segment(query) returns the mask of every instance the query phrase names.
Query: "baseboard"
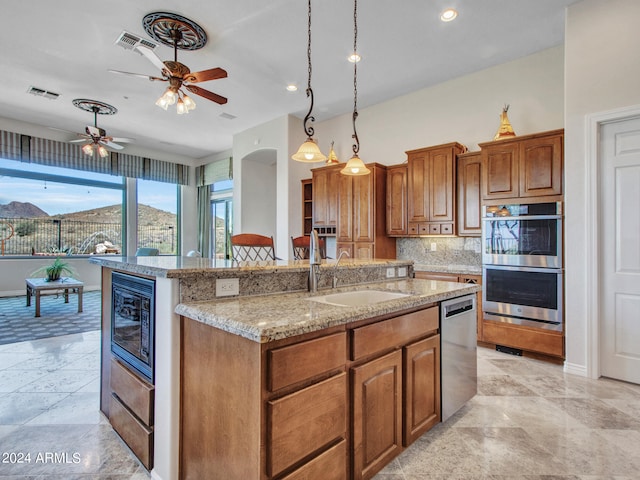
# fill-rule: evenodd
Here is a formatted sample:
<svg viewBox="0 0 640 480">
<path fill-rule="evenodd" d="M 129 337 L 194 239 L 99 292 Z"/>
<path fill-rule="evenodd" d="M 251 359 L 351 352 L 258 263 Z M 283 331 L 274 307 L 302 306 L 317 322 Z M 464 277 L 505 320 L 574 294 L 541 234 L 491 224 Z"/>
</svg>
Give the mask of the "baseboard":
<svg viewBox="0 0 640 480">
<path fill-rule="evenodd" d="M 587 370 L 586 366 L 577 364 L 575 364 L 568 362 L 564 363 L 563 371 L 566 373 L 584 377 L 588 377 Z"/>
</svg>

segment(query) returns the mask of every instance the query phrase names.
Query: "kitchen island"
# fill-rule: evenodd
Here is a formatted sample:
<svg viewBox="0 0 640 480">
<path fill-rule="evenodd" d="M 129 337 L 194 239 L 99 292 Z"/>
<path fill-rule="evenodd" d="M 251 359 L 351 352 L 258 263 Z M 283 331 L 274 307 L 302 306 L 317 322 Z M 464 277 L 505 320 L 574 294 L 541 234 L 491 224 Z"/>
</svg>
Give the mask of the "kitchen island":
<svg viewBox="0 0 640 480">
<path fill-rule="evenodd" d="M 428 282 L 412 279 L 412 262 L 392 260 L 350 261 L 337 267 L 331 260 L 321 265 L 320 290 L 314 294 L 307 293 L 308 262 L 264 262 L 240 265 L 197 258 L 165 257 L 103 257 L 90 260 L 103 266 L 103 354 L 101 410 L 108 416 L 122 376 L 118 365 L 115 371 L 109 346 L 112 272 L 155 279 L 156 320 L 155 331 L 155 383 L 141 390 L 151 402 L 150 424 L 140 426 L 145 448 L 149 447 L 152 479 L 195 478 L 369 478 L 414 439 L 439 420 L 438 304 L 442 300 L 478 291 L 476 286 L 443 282 Z M 357 397 L 354 381 L 370 386 L 369 399 L 378 391 L 380 404 L 358 402 L 366 409 L 392 407 L 393 416 L 373 426 L 367 416 L 353 413 L 351 397 Z M 344 307 L 322 299 L 329 293 L 343 293 L 354 290 L 374 292 L 364 303 Z M 402 402 L 404 387 L 415 386 L 417 392 L 430 392 L 432 403 Z M 216 297 L 216 283 L 221 280 L 237 279 L 238 294 L 228 298 Z M 372 428 L 381 429 L 375 437 L 357 437 L 356 432 Z M 419 382 L 402 380 L 420 365 Z M 397 294 L 397 298 L 375 303 L 379 295 Z M 339 280 L 339 289 L 329 289 L 335 275 Z M 352 430 L 351 423 L 358 421 L 361 428 Z M 109 378 L 114 371 L 118 381 Z"/>
</svg>

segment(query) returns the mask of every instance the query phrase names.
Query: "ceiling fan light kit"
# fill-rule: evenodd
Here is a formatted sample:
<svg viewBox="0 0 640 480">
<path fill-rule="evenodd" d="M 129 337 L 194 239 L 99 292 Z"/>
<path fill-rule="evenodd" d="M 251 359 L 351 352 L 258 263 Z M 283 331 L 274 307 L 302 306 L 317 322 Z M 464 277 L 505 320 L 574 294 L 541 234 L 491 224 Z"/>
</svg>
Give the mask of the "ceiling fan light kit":
<svg viewBox="0 0 640 480">
<path fill-rule="evenodd" d="M 174 60 L 162 61 L 152 49 L 145 47 L 143 43 L 133 48 L 143 55 L 161 71 L 161 77 L 157 77 L 114 70 L 109 71 L 116 73 L 144 78 L 154 81 L 162 81 L 170 83 L 164 93 L 156 100 L 155 104 L 166 111 L 169 105 L 176 105 L 177 114 L 185 114 L 197 107 L 195 101 L 185 93 L 183 89 L 221 105 L 227 103 L 227 98 L 199 87 L 193 84 L 227 77 L 227 72 L 221 68 L 214 68 L 197 72 L 193 72 L 185 65 L 177 61 L 177 50 L 195 50 L 203 48 L 207 42 L 207 36 L 203 28 L 193 21 L 180 15 L 167 12 L 153 12 L 144 16 L 142 23 L 143 27 L 148 35 L 158 42 L 171 47 L 174 51 Z"/>
<path fill-rule="evenodd" d="M 102 158 L 109 157 L 109 152 L 106 146 L 119 150 L 123 147 L 113 141 L 128 142 L 133 140 L 126 138 L 115 138 L 107 135 L 105 130 L 97 126 L 97 115 L 114 115 L 118 110 L 113 106 L 100 101 L 87 99 L 73 99 L 72 104 L 82 110 L 90 112 L 94 114 L 94 126 L 86 126 L 85 130 L 86 134 L 77 134 L 83 138 L 76 140 L 72 140 L 72 143 L 83 142 L 87 142 L 82 147 L 83 153 L 92 157 L 96 153 Z"/>
</svg>

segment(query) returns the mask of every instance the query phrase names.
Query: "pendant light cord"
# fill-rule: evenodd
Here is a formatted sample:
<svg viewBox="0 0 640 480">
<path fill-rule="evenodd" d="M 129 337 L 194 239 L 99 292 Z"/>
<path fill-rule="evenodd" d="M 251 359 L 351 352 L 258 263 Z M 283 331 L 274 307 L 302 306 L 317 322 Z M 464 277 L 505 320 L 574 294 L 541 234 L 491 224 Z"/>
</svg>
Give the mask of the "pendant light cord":
<svg viewBox="0 0 640 480">
<path fill-rule="evenodd" d="M 315 118 L 311 114 L 313 109 L 314 101 L 313 91 L 311 87 L 312 64 L 311 61 L 311 0 L 308 0 L 308 46 L 307 50 L 308 68 L 308 85 L 306 91 L 307 97 L 310 97 L 310 107 L 308 112 L 304 119 L 303 127 L 305 132 L 310 139 L 313 136 L 314 132 L 313 126 L 307 125 L 308 122 L 314 122 Z"/>
<path fill-rule="evenodd" d="M 360 146 L 358 137 L 356 129 L 356 119 L 358 115 L 357 108 L 357 61 L 354 61 L 354 104 L 352 120 L 353 126 L 353 133 L 352 137 L 355 141 L 352 147 L 354 154 L 357 155 L 359 151 Z M 358 31 L 357 26 L 357 0 L 354 0 L 354 45 L 353 50 L 354 60 L 358 59 L 357 58 L 357 35 Z"/>
</svg>

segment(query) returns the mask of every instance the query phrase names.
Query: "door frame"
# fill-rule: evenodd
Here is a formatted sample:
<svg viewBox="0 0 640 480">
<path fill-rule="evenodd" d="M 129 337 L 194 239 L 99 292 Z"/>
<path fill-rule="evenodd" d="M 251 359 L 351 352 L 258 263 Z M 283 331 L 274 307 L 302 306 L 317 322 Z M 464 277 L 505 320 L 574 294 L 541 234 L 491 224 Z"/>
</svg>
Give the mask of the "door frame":
<svg viewBox="0 0 640 480">
<path fill-rule="evenodd" d="M 601 283 L 599 278 L 601 257 L 600 252 L 599 232 L 601 224 L 600 219 L 600 183 L 598 174 L 601 162 L 600 149 L 600 135 L 602 128 L 605 124 L 632 119 L 640 116 L 640 105 L 635 105 L 592 114 L 586 115 L 586 180 L 585 184 L 586 188 L 585 214 L 586 222 L 586 258 L 593 258 L 598 260 L 593 262 L 586 262 L 587 301 L 586 320 L 586 370 L 587 377 L 596 379 L 601 376 L 600 359 L 600 329 L 601 325 L 600 312 L 600 305 Z"/>
</svg>

